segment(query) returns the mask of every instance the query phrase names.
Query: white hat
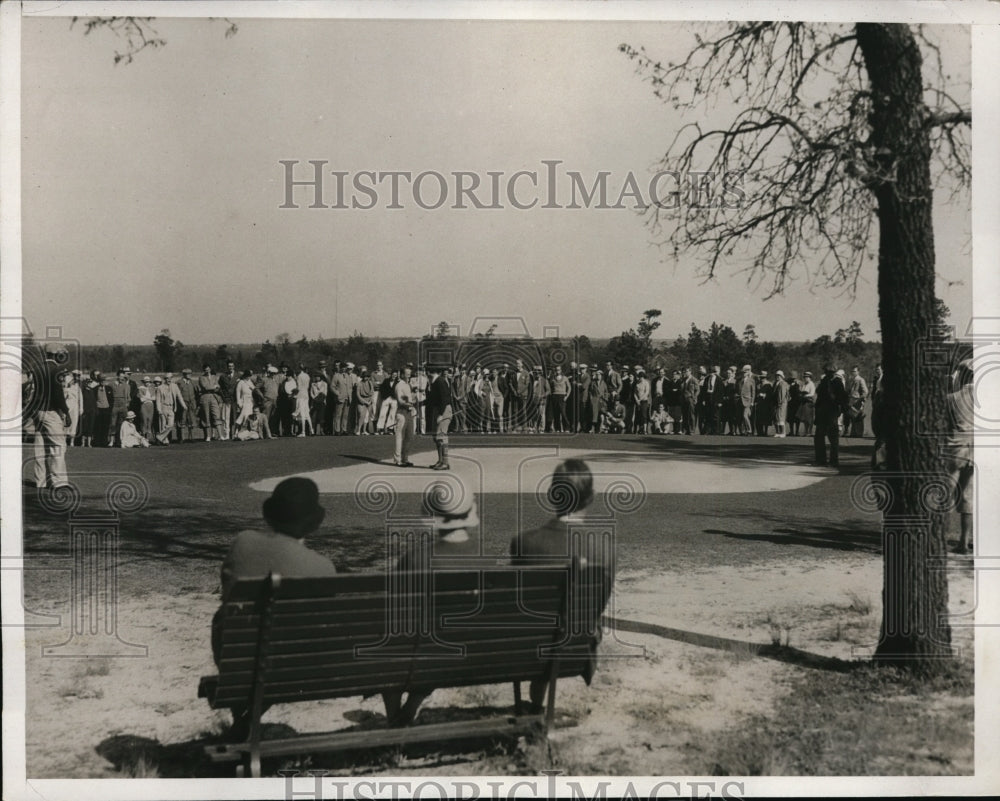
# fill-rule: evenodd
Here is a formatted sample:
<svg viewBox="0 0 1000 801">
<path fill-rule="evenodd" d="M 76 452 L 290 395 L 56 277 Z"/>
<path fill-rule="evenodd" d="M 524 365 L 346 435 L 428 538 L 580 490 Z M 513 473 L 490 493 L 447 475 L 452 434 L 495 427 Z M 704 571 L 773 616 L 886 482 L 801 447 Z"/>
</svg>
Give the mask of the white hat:
<svg viewBox="0 0 1000 801">
<path fill-rule="evenodd" d="M 267 368 L 267 372 L 275 374 L 278 373 L 278 368 L 273 365 L 268 365 Z"/>
<path fill-rule="evenodd" d="M 784 378 L 784 374 L 783 371 L 779 369 L 775 373 L 775 375 Z"/>
<path fill-rule="evenodd" d="M 126 419 L 130 420 L 135 418 L 136 417 L 135 412 L 130 410 L 126 414 Z"/>
</svg>

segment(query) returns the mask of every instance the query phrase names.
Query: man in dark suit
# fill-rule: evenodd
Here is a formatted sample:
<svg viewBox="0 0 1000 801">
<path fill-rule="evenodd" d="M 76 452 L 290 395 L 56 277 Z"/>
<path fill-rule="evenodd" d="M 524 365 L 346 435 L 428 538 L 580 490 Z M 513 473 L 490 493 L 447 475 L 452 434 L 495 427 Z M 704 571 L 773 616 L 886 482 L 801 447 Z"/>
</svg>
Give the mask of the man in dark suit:
<svg viewBox="0 0 1000 801">
<path fill-rule="evenodd" d="M 688 435 L 698 432 L 698 406 L 701 389 L 700 380 L 694 376 L 690 367 L 685 367 L 682 385 L 682 429 L 684 434 Z"/>
<path fill-rule="evenodd" d="M 836 367 L 827 364 L 824 368 L 824 375 L 816 390 L 814 442 L 815 464 L 822 466 L 828 465 L 839 466 L 839 417 L 848 406 L 848 395 L 844 384 L 836 373 Z M 827 438 L 830 444 L 828 461 L 826 444 Z"/>
<path fill-rule="evenodd" d="M 719 407 L 721 403 L 721 379 L 719 374 L 720 366 L 713 366 L 702 383 L 702 406 L 701 413 L 704 417 L 703 434 L 714 435 L 718 433 L 719 419 Z"/>
<path fill-rule="evenodd" d="M 430 467 L 436 470 L 449 470 L 448 451 L 449 444 L 448 435 L 453 416 L 452 397 L 451 385 L 445 371 L 451 368 L 432 363 L 427 365 L 427 371 L 430 379 L 430 383 L 426 401 L 429 411 L 429 419 L 434 431 L 433 437 L 438 453 L 438 461 Z"/>
</svg>

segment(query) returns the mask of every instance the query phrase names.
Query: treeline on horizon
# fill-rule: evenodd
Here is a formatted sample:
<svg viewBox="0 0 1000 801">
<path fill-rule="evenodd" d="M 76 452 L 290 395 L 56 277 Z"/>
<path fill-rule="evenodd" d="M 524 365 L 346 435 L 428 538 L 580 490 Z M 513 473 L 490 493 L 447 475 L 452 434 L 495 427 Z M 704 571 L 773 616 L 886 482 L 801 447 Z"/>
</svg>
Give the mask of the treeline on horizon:
<svg viewBox="0 0 1000 801">
<path fill-rule="evenodd" d="M 692 323 L 687 336 L 679 336 L 673 341 L 655 341 L 652 335 L 658 325 L 658 310 L 648 310 L 637 327 L 610 339 L 591 339 L 587 336 L 540 338 L 495 335 L 494 330 L 462 338 L 449 333 L 451 327 L 442 320 L 434 334 L 418 338 L 371 338 L 358 331 L 343 339 L 301 338 L 294 340 L 284 333 L 258 344 L 212 344 L 188 345 L 173 337 L 167 328 L 160 331 L 149 345 L 68 345 L 70 360 L 82 369 L 112 372 L 127 364 L 134 373 L 178 372 L 185 367 L 199 373 L 206 362 L 219 372 L 231 359 L 239 369 L 275 364 L 318 366 L 320 361 L 347 361 L 372 368 L 380 360 L 388 370 L 409 363 L 432 361 L 493 367 L 521 359 L 527 366 L 568 366 L 571 362 L 602 366 L 607 362 L 672 370 L 690 367 L 719 365 L 724 375 L 728 365 L 752 364 L 755 372 L 819 370 L 827 361 L 847 370 L 856 364 L 867 377 L 881 361 L 881 342 L 867 342 L 857 321 L 831 334 L 822 334 L 812 341 L 775 343 L 758 339 L 753 324 L 748 324 L 740 336 L 729 326 L 714 322 L 703 329 Z"/>
</svg>

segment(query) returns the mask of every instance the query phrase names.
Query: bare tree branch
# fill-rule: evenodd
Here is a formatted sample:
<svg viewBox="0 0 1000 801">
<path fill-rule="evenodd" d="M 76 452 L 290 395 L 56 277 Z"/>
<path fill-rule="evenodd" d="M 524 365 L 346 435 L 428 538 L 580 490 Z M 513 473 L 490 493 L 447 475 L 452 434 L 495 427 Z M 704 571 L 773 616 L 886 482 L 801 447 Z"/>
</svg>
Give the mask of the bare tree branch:
<svg viewBox="0 0 1000 801">
<path fill-rule="evenodd" d="M 672 139 L 658 167 L 680 173 L 743 174 L 746 196 L 737 207 L 719 201 L 706 207 L 650 208 L 648 220 L 655 235 L 664 237 L 674 255 L 694 253 L 701 257 L 700 275 L 709 281 L 728 267 L 758 287 L 770 275 L 768 297 L 782 293 L 788 284 L 803 275 L 811 285 L 842 287 L 853 297 L 862 266 L 873 257 L 874 209 L 873 185 L 893 184 L 895 167 L 903 153 L 875 152 L 868 143 L 872 98 L 853 26 L 825 26 L 791 22 L 757 22 L 710 28 L 711 36 L 693 30 L 694 45 L 678 63 L 656 61 L 644 48 L 623 44 L 619 49 L 636 64 L 637 73 L 651 84 L 654 94 L 682 113 L 701 111 L 715 98 L 730 93 L 741 98 L 742 108 L 723 126 L 706 127 L 698 121 L 682 125 Z M 940 82 L 926 89 L 947 110 L 928 112 L 926 122 L 942 161 L 939 180 L 966 187 L 970 176 L 969 144 L 957 127 L 971 122 L 971 114 Z M 929 50 L 939 60 L 940 50 Z"/>
</svg>

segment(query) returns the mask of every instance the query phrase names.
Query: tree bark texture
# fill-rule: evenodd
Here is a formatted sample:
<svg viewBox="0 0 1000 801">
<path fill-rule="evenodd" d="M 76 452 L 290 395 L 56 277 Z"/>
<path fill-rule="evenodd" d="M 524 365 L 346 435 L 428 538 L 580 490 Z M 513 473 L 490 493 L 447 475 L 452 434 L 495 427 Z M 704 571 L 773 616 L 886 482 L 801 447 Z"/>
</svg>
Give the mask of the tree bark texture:
<svg viewBox="0 0 1000 801">
<path fill-rule="evenodd" d="M 888 461 L 889 472 L 879 479 L 883 517 L 884 578 L 882 631 L 874 658 L 932 670 L 952 655 L 950 629 L 947 619 L 948 590 L 945 569 L 947 548 L 944 515 L 950 486 L 941 469 L 939 437 L 946 423 L 945 400 L 949 363 L 946 349 L 934 332 L 935 279 L 932 216 L 931 147 L 926 126 L 928 111 L 923 100 L 922 61 L 919 48 L 908 25 L 858 23 L 857 36 L 869 76 L 871 97 L 868 186 L 877 198 L 879 229 L 878 292 L 883 345 Z"/>
</svg>

